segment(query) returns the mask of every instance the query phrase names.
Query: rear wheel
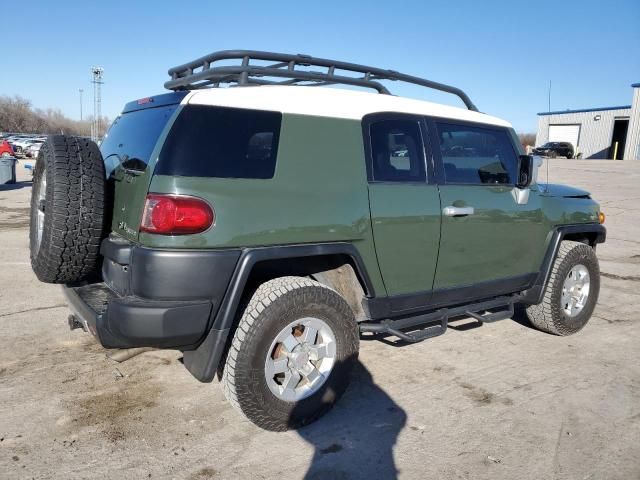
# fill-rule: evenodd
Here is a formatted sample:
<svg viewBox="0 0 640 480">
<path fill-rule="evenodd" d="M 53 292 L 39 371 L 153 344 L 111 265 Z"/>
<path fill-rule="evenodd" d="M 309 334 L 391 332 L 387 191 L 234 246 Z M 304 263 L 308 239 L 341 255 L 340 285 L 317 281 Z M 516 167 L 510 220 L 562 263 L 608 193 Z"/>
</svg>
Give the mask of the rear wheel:
<svg viewBox="0 0 640 480">
<path fill-rule="evenodd" d="M 298 277 L 281 277 L 267 282 L 260 286 L 252 297 L 241 318 L 229 350 L 222 378 L 225 395 L 232 405 L 254 423 L 264 429 L 277 431 L 300 427 L 314 421 L 328 411 L 341 396 L 349 384 L 351 370 L 357 359 L 359 344 L 358 328 L 352 311 L 345 300 L 336 292 L 314 280 Z"/>
<path fill-rule="evenodd" d="M 41 281 L 49 283 L 70 283 L 84 279 L 97 269 L 100 243 L 106 231 L 107 216 L 105 171 L 100 151 L 95 143 L 85 139 L 60 135 L 49 137 L 40 150 L 35 168 L 31 202 L 30 249 L 32 268 Z"/>
<path fill-rule="evenodd" d="M 543 301 L 537 305 L 527 307 L 527 315 L 532 324 L 541 330 L 558 335 L 564 336 L 576 333 L 584 327 L 593 313 L 599 294 L 600 281 L 599 264 L 593 248 L 585 244 L 572 241 L 562 241 L 545 292 Z"/>
</svg>

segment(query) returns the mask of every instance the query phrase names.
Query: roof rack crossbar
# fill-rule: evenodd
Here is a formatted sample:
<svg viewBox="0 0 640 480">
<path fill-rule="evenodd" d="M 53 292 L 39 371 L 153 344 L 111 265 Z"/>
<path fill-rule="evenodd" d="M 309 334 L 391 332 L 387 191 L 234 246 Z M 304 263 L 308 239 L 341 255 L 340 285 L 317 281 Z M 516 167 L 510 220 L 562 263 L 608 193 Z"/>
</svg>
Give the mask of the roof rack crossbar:
<svg viewBox="0 0 640 480">
<path fill-rule="evenodd" d="M 296 55 L 252 50 L 226 50 L 213 53 L 176 67 L 171 68 L 168 72 L 171 78 L 164 86 L 170 90 L 184 90 L 217 87 L 221 84 L 234 84 L 238 86 L 251 85 L 294 85 L 302 83 L 309 85 L 323 85 L 344 84 L 374 89 L 382 94 L 390 94 L 389 90 L 378 81 L 382 80 L 401 81 L 452 94 L 460 98 L 469 110 L 478 111 L 465 92 L 458 88 L 418 77 L 400 73 L 396 71 L 339 61 L 313 57 L 301 54 Z M 229 60 L 241 61 L 239 65 L 221 65 L 219 62 Z M 295 67 L 321 67 L 327 71 L 303 70 Z M 336 73 L 336 71 L 355 73 L 359 76 L 350 76 Z M 264 65 L 251 64 L 255 61 L 271 63 Z"/>
</svg>

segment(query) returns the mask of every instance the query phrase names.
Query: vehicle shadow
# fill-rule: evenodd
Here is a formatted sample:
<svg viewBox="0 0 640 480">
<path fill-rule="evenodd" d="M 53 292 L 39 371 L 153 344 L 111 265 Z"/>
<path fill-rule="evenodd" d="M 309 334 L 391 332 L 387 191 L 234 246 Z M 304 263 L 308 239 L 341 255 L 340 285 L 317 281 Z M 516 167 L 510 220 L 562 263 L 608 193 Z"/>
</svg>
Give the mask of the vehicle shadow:
<svg viewBox="0 0 640 480">
<path fill-rule="evenodd" d="M 390 479 L 397 478 L 397 470 L 393 455 L 393 449 L 399 433 L 405 426 L 407 417 L 405 411 L 397 405 L 387 393 L 375 384 L 369 371 L 358 361 L 354 367 L 351 384 L 344 396 L 333 409 L 318 422 L 297 430 L 298 434 L 315 448 L 313 458 L 304 479 L 308 480 L 329 479 L 379 478 Z"/>
<path fill-rule="evenodd" d="M 16 190 L 24 188 L 29 187 L 32 185 L 32 181 L 21 181 L 17 182 L 8 184 L 0 184 L 0 191 L 7 191 Z"/>
<path fill-rule="evenodd" d="M 533 330 L 538 330 L 529 320 L 526 313 L 526 307 L 520 304 L 516 304 L 515 309 L 514 315 L 511 319 L 522 326 L 526 327 Z"/>
</svg>

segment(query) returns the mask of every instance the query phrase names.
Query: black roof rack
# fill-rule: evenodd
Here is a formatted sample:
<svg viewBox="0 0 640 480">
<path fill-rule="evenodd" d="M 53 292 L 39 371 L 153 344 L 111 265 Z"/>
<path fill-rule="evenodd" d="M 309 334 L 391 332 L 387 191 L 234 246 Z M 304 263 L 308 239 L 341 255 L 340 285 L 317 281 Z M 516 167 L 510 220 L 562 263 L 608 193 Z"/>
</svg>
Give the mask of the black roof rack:
<svg viewBox="0 0 640 480">
<path fill-rule="evenodd" d="M 378 80 L 402 81 L 449 93 L 458 96 L 469 110 L 478 111 L 465 92 L 458 88 L 391 70 L 297 54 L 296 55 L 252 50 L 226 50 L 215 52 L 179 66 L 171 68 L 168 72 L 172 78 L 163 85 L 170 90 L 185 90 L 218 87 L 222 84 L 234 84 L 238 86 L 255 85 L 321 85 L 344 84 L 374 89 L 383 94 L 391 94 Z M 312 71 L 296 67 L 323 67 L 326 71 Z M 222 61 L 239 60 L 236 64 L 221 64 Z M 345 73 L 355 73 L 360 75 L 350 77 Z"/>
</svg>

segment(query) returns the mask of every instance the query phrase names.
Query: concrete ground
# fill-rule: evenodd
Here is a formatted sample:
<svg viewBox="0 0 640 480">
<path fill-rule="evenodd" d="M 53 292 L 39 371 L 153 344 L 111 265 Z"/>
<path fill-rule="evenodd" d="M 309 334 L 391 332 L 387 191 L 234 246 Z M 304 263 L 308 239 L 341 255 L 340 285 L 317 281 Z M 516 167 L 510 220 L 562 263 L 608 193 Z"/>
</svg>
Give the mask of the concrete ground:
<svg viewBox="0 0 640 480">
<path fill-rule="evenodd" d="M 351 387 L 338 405 L 322 420 L 297 432 L 273 433 L 262 431 L 238 415 L 227 403 L 218 384 L 200 384 L 180 365 L 178 352 L 150 352 L 118 365 L 109 360 L 87 334 L 67 329 L 67 311 L 59 287 L 39 283 L 30 270 L 27 235 L 30 182 L 0 187 L 0 478 L 176 478 L 199 479 L 261 478 L 316 479 L 389 478 L 418 479 L 640 479 L 640 192 L 640 162 L 578 161 L 559 159 L 551 162 L 551 181 L 585 187 L 600 201 L 607 215 L 608 241 L 597 249 L 603 277 L 599 304 L 589 325 L 577 335 L 563 338 L 542 333 L 516 321 L 509 320 L 471 329 L 450 329 L 443 337 L 399 348 L 374 341 L 361 342 L 361 362 Z"/>
</svg>

